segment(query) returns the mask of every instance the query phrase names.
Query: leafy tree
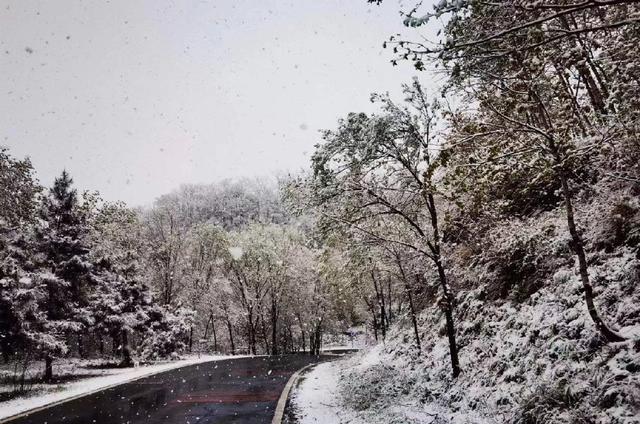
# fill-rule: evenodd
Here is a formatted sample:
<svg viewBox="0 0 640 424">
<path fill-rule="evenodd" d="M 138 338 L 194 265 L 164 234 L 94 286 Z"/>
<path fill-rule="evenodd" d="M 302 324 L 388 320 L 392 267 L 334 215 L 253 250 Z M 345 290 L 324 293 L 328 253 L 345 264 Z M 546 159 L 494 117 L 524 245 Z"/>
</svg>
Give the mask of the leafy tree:
<svg viewBox="0 0 640 424">
<path fill-rule="evenodd" d="M 583 182 L 604 178 L 634 181 L 637 166 L 621 158 L 628 154 L 637 158 L 637 133 L 638 117 L 633 100 L 620 92 L 620 86 L 637 93 L 637 86 L 629 86 L 627 78 L 638 79 L 638 69 L 626 53 L 631 39 L 637 39 L 638 3 L 621 1 L 573 3 L 507 2 L 487 3 L 472 1 L 439 2 L 432 13 L 421 15 L 418 7 L 405 15 L 405 25 L 418 28 L 435 18 L 446 17 L 442 37 L 432 46 L 409 40 L 391 39 L 389 44 L 402 59 L 413 60 L 419 69 L 429 60 L 444 67 L 449 76 L 449 86 L 471 106 L 452 119 L 453 131 L 447 148 L 456 163 L 458 186 L 480 183 L 481 187 L 504 184 L 504 175 L 524 175 L 510 182 L 514 191 L 521 191 L 526 196 L 542 187 L 552 195 L 547 197 L 552 203 L 556 192 L 563 203 L 571 245 L 576 257 L 588 312 L 600 333 L 609 342 L 620 342 L 624 338 L 605 323 L 595 305 L 585 245 L 574 204 Z M 617 58 L 626 59 L 624 72 Z"/>
<path fill-rule="evenodd" d="M 441 163 L 438 155 L 437 104 L 431 104 L 416 79 L 411 86 L 406 86 L 407 106 L 398 106 L 387 96 L 373 96 L 382 103 L 383 114 L 369 117 L 363 114 L 351 114 L 344 120 L 340 121 L 338 130 L 324 132 L 325 143 L 319 146 L 313 157 L 315 191 L 318 205 L 325 211 L 324 216 L 347 225 L 383 243 L 399 245 L 420 254 L 432 264 L 437 274 L 441 290 L 440 302 L 445 316 L 453 376 L 457 377 L 460 371 L 454 321 L 454 298 L 444 264 L 437 197 L 442 195 L 438 188 L 436 171 Z M 383 216 L 384 222 L 405 227 L 399 237 L 390 237 L 374 226 L 364 227 L 363 222 L 379 220 Z"/>
<path fill-rule="evenodd" d="M 41 289 L 29 276 L 33 268 L 31 257 L 33 226 L 36 220 L 36 212 L 41 188 L 33 174 L 33 167 L 29 160 L 17 160 L 10 156 L 6 149 L 0 149 L 0 347 L 4 361 L 7 361 L 21 350 L 26 350 L 33 347 L 32 343 L 40 339 L 35 329 L 27 327 L 36 326 L 42 329 L 42 316 L 37 307 L 41 294 Z"/>
<path fill-rule="evenodd" d="M 94 265 L 92 272 L 95 285 L 90 297 L 90 306 L 91 314 L 95 321 L 93 328 L 98 335 L 102 350 L 103 336 L 110 336 L 114 341 L 114 345 L 120 346 L 123 366 L 132 366 L 133 362 L 129 338 L 135 333 L 145 330 L 149 320 L 149 311 L 154 304 L 149 287 L 142 281 L 140 265 L 140 254 L 143 250 L 142 232 L 137 213 L 120 203 L 107 203 L 100 208 L 92 221 L 92 241 L 91 260 Z"/>
</svg>

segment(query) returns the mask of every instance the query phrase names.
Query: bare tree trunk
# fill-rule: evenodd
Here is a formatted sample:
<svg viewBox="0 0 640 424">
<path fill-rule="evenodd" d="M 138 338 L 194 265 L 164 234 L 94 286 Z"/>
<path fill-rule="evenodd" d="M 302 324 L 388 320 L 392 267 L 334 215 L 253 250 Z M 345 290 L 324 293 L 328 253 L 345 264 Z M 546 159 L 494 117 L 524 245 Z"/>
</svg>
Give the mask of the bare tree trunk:
<svg viewBox="0 0 640 424">
<path fill-rule="evenodd" d="M 321 347 L 322 341 L 322 331 L 321 322 L 317 325 L 316 329 L 315 344 L 314 354 L 317 356 L 321 355 L 320 354 Z"/>
<path fill-rule="evenodd" d="M 271 351 L 271 349 L 268 336 L 267 335 L 266 325 L 265 322 L 264 317 L 261 312 L 260 317 L 261 328 L 263 341 L 264 342 L 265 354 L 269 354 Z"/>
<path fill-rule="evenodd" d="M 410 313 L 412 321 L 414 331 L 414 335 L 417 348 L 420 352 L 421 348 L 421 345 L 419 332 L 416 313 L 414 305 L 412 296 L 411 289 L 407 283 L 406 290 L 410 308 Z"/>
<path fill-rule="evenodd" d="M 248 333 L 249 353 L 255 355 L 256 353 L 256 347 L 255 326 L 253 317 L 253 313 L 250 309 L 248 312 Z"/>
<path fill-rule="evenodd" d="M 384 297 L 384 289 L 382 283 L 379 288 L 377 280 L 375 276 L 375 271 L 373 268 L 371 271 L 371 275 L 374 286 L 376 294 L 376 302 L 380 310 L 380 326 L 383 340 L 387 339 L 386 338 L 386 315 Z"/>
<path fill-rule="evenodd" d="M 366 302 L 368 308 L 372 314 L 372 324 L 374 332 L 374 338 L 377 343 L 378 339 L 378 327 L 377 314 L 376 310 L 375 305 L 371 304 L 365 297 L 365 304 Z"/>
<path fill-rule="evenodd" d="M 206 340 L 208 337 L 208 333 L 209 325 L 212 319 L 212 316 L 211 313 L 206 323 L 205 330 L 203 338 Z"/>
<path fill-rule="evenodd" d="M 214 344 L 214 352 L 217 352 L 218 350 L 217 335 L 215 327 L 215 323 L 212 318 L 212 323 L 211 325 L 213 338 Z"/>
<path fill-rule="evenodd" d="M 608 342 L 620 342 L 626 339 L 611 329 L 610 329 L 601 318 L 594 303 L 593 289 L 590 282 L 583 240 L 576 228 L 570 188 L 566 175 L 564 170 L 560 170 L 559 175 L 562 187 L 562 190 L 565 203 L 565 208 L 568 227 L 572 240 L 572 248 L 578 258 L 579 272 L 582 284 L 588 311 L 591 318 L 600 332 Z"/>
<path fill-rule="evenodd" d="M 450 354 L 451 358 L 452 372 L 454 378 L 458 377 L 461 371 L 459 363 L 458 351 L 455 336 L 455 328 L 453 314 L 453 309 L 454 309 L 452 296 L 449 292 L 444 269 L 439 259 L 436 264 L 443 291 L 443 299 L 442 306 L 445 312 L 446 324 L 446 329 L 449 345 Z"/>
<path fill-rule="evenodd" d="M 387 308 L 386 306 L 387 312 L 387 322 L 390 327 L 394 317 L 392 303 L 392 287 L 391 278 L 388 278 L 387 285 L 387 304 L 386 302 Z"/>
<path fill-rule="evenodd" d="M 406 292 L 409 304 L 412 323 L 414 331 L 414 336 L 418 350 L 421 351 L 421 345 L 419 332 L 417 320 L 417 315 L 415 310 L 411 288 L 403 267 L 400 257 L 396 253 L 396 260 L 400 273 L 402 279 L 405 285 L 405 292 Z M 420 275 L 416 274 L 416 281 L 419 282 Z"/>
<path fill-rule="evenodd" d="M 446 330 L 448 339 L 453 378 L 457 378 L 461 371 L 459 362 L 458 351 L 455 335 L 455 329 L 453 313 L 454 307 L 453 297 L 450 292 L 446 274 L 441 260 L 440 241 L 438 218 L 435 200 L 432 193 L 428 192 L 426 196 L 428 210 L 430 215 L 433 234 L 433 243 L 432 252 L 434 257 L 433 260 L 436 266 L 441 289 L 443 293 L 443 299 L 442 306 L 445 312 L 446 326 Z"/>
<path fill-rule="evenodd" d="M 227 321 L 227 326 L 230 343 L 231 350 L 231 354 L 234 355 L 235 355 L 235 346 L 234 342 L 232 325 L 229 319 L 227 318 L 226 323 Z"/>
<path fill-rule="evenodd" d="M 278 355 L 277 336 L 277 318 L 278 320 L 277 311 L 277 307 L 275 299 L 272 299 L 271 312 L 271 323 L 272 355 Z"/>
<path fill-rule="evenodd" d="M 45 359 L 45 368 L 44 381 L 48 383 L 50 383 L 53 379 L 52 364 L 53 360 L 51 356 L 46 354 Z"/>
<path fill-rule="evenodd" d="M 77 336 L 77 340 L 78 354 L 81 359 L 84 359 L 85 357 L 84 342 L 81 334 L 78 334 Z"/>
</svg>

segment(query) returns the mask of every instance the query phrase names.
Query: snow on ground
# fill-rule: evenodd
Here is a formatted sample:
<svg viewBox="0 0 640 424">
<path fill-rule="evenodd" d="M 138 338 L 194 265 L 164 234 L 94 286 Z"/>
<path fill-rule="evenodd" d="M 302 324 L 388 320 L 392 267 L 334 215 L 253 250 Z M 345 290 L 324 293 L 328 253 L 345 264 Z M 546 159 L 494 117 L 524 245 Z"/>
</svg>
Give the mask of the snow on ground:
<svg viewBox="0 0 640 424">
<path fill-rule="evenodd" d="M 370 404 L 363 408 L 354 408 L 348 393 L 344 391 L 346 383 L 345 379 L 351 378 L 350 371 L 357 370 L 363 372 L 370 366 L 378 364 L 380 357 L 381 345 L 368 351 L 349 358 L 319 364 L 309 372 L 302 376 L 292 393 L 289 407 L 294 418 L 287 421 L 299 424 L 377 424 L 400 423 L 439 423 L 438 418 L 446 416 L 446 411 L 433 405 L 420 405 L 408 401 L 397 403 L 395 398 L 394 403 L 382 408 L 369 408 Z M 478 418 L 476 421 L 468 421 L 478 424 L 485 422 Z"/>
<path fill-rule="evenodd" d="M 39 385 L 26 397 L 17 398 L 0 403 L 0 419 L 23 413 L 27 411 L 87 394 L 144 377 L 174 369 L 206 362 L 242 357 L 240 356 L 214 355 L 201 355 L 178 360 L 131 368 L 91 369 L 92 374 L 100 373 L 100 376 L 85 378 L 68 383 L 53 385 Z M 63 365 L 55 369 L 62 375 L 65 369 L 72 367 L 74 375 L 88 375 L 87 368 L 81 367 L 76 363 Z"/>
<path fill-rule="evenodd" d="M 341 368 L 341 361 L 334 361 L 320 364 L 315 367 L 309 372 L 300 377 L 299 383 L 292 394 L 291 401 L 292 408 L 300 415 L 297 416 L 299 424 L 337 423 L 341 421 L 339 416 L 340 410 L 339 406 L 336 402 L 338 398 L 337 393 L 338 381 Z"/>
<path fill-rule="evenodd" d="M 587 312 L 579 279 L 571 263 L 562 266 L 544 282 L 543 287 L 522 302 L 504 300 L 488 301 L 480 288 L 460 293 L 457 300 L 457 333 L 462 373 L 456 380 L 452 380 L 443 315 L 436 304 L 429 306 L 419 315 L 423 351 L 415 349 L 410 320 L 402 315 L 388 334 L 385 342 L 341 360 L 319 366 L 302 382 L 292 396 L 292 410 L 301 423 L 398 424 L 453 424 L 538 423 L 561 424 L 589 423 L 600 424 L 640 424 L 640 285 L 640 261 L 633 252 L 622 250 L 600 258 L 590 269 L 596 285 L 598 305 L 606 321 L 614 324 L 630 339 L 626 342 L 607 344 L 601 340 Z M 337 419 L 322 419 L 332 413 Z"/>
</svg>

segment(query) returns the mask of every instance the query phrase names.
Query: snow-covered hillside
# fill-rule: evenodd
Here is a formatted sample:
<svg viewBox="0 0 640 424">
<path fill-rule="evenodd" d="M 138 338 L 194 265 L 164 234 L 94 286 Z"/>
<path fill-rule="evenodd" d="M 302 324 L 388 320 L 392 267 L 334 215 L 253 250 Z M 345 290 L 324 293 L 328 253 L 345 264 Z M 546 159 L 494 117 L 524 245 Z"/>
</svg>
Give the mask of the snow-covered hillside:
<svg viewBox="0 0 640 424">
<path fill-rule="evenodd" d="M 620 250 L 593 267 L 594 275 L 602 277 L 597 296 L 609 320 L 628 324 L 619 331 L 630 339 L 622 343 L 604 345 L 588 316 L 577 277 L 570 267 L 559 268 L 543 287 L 524 302 L 486 300 L 485 293 L 479 289 L 461 295 L 458 300 L 459 343 L 462 373 L 456 380 L 452 379 L 442 314 L 434 305 L 426 308 L 419 317 L 422 340 L 422 352 L 417 351 L 408 317 L 404 317 L 390 331 L 385 342 L 344 361 L 320 366 L 306 377 L 294 398 L 293 404 L 303 423 L 318 422 L 317 417 L 331 413 L 341 417 L 334 422 L 365 423 L 636 423 L 640 421 L 640 291 L 637 286 L 640 263 L 630 250 Z M 317 404 L 312 400 L 327 398 L 326 390 L 334 394 L 333 408 Z M 335 385 L 321 383 L 326 380 L 335 381 Z M 626 294 L 620 302 L 620 293 Z"/>
</svg>

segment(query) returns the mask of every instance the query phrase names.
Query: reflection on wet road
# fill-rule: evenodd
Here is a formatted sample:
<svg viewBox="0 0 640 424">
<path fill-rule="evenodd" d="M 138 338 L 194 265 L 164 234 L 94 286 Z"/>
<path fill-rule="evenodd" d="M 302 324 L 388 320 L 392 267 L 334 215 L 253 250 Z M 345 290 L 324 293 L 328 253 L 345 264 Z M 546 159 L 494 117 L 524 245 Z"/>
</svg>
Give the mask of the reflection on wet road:
<svg viewBox="0 0 640 424">
<path fill-rule="evenodd" d="M 289 377 L 299 368 L 322 359 L 303 354 L 269 357 L 243 358 L 204 363 L 174 370 L 148 377 L 54 406 L 11 421 L 10 424 L 160 424 L 271 423 L 277 401 Z"/>
</svg>

